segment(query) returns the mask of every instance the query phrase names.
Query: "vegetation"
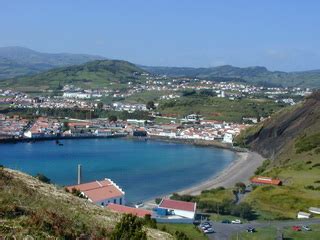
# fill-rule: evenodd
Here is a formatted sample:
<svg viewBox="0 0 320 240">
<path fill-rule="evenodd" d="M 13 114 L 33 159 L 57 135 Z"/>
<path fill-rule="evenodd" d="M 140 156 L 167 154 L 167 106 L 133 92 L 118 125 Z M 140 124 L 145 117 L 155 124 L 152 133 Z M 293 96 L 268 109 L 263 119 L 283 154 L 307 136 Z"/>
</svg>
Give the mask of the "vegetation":
<svg viewBox="0 0 320 240">
<path fill-rule="evenodd" d="M 45 72 L 30 76 L 25 76 L 7 80 L 0 80 L 0 87 L 13 87 L 16 89 L 21 89 L 25 91 L 30 91 L 43 89 L 59 90 L 63 86 L 67 84 L 87 88 L 94 88 L 113 87 L 114 84 L 120 86 L 124 84 L 126 85 L 129 81 L 137 83 L 145 80 L 139 74 L 145 71 L 128 62 L 117 60 L 96 60 L 85 64 L 59 68 L 50 70 Z"/>
<path fill-rule="evenodd" d="M 110 238 L 119 219 L 120 215 L 110 212 L 83 199 L 75 197 L 71 194 L 57 188 L 53 185 L 44 183 L 35 178 L 19 172 L 4 168 L 0 170 L 0 214 L 1 218 L 0 231 L 0 235 L 10 238 L 23 239 L 28 235 L 36 239 L 49 239 L 53 238 L 62 239 L 76 239 L 82 237 L 93 239 L 103 239 Z M 148 239 L 173 239 L 169 235 L 147 226 L 153 225 L 149 221 L 141 220 L 143 225 L 143 232 L 147 234 Z M 135 238 L 125 238 L 129 240 Z"/>
<path fill-rule="evenodd" d="M 176 239 L 183 240 L 206 240 L 208 239 L 206 235 L 201 232 L 197 227 L 191 224 L 170 224 L 158 223 L 158 228 L 162 230 L 163 231 L 167 232 L 174 236 L 175 236 Z"/>
<path fill-rule="evenodd" d="M 212 119 L 233 122 L 242 122 L 242 117 L 267 117 L 284 106 L 283 104 L 276 103 L 272 101 L 265 99 L 242 99 L 230 100 L 225 98 L 221 98 L 201 95 L 198 93 L 189 93 L 184 96 L 177 99 L 168 100 L 160 102 L 158 109 L 161 113 L 176 117 L 182 117 L 186 115 L 194 113 L 198 113 L 202 115 L 207 119 Z"/>
<path fill-rule="evenodd" d="M 318 134 L 314 134 L 307 136 L 306 135 L 297 139 L 295 146 L 296 150 L 296 154 L 297 153 L 307 152 L 319 147 L 320 147 L 320 133 L 316 133 Z"/>
<path fill-rule="evenodd" d="M 320 81 L 320 70 L 311 71 L 291 72 L 270 71 L 264 67 L 251 67 L 243 68 L 226 65 L 222 66 L 207 68 L 196 68 L 174 67 L 142 67 L 146 70 L 152 73 L 170 76 L 173 77 L 180 77 L 184 76 L 189 77 L 209 80 L 218 81 L 239 81 L 237 82 L 245 81 L 249 83 L 259 84 L 266 86 L 285 86 L 298 87 L 296 86 L 318 88 Z"/>
<path fill-rule="evenodd" d="M 214 189 L 202 191 L 200 195 L 196 196 L 184 195 L 180 195 L 176 193 L 172 195 L 171 199 L 184 201 L 188 201 L 197 202 L 197 208 L 202 212 L 211 213 L 215 213 L 223 215 L 231 215 L 239 217 L 246 219 L 255 219 L 255 214 L 251 206 L 247 203 L 241 203 L 237 205 L 235 203 L 235 197 L 231 189 L 224 189 L 223 187 Z M 241 190 L 243 186 L 242 183 L 238 183 L 239 187 Z"/>
<path fill-rule="evenodd" d="M 47 177 L 44 175 L 40 173 L 39 173 L 35 175 L 35 179 L 36 178 L 42 182 L 50 184 L 51 182 L 51 180 Z"/>
<path fill-rule="evenodd" d="M 96 60 L 103 59 L 103 57 L 91 55 L 81 54 L 54 54 L 42 53 L 25 48 L 21 47 L 2 47 L 0 50 L 0 79 L 6 79 L 20 76 L 25 75 L 30 75 L 39 73 L 48 70 L 52 68 L 70 65 L 81 64 L 91 61 Z"/>
<path fill-rule="evenodd" d="M 145 231 L 143 229 L 143 223 L 139 218 L 135 216 L 130 214 L 126 214 L 121 218 L 120 222 L 116 224 L 115 229 L 112 231 L 110 239 L 113 240 L 145 240 L 147 239 L 147 235 Z"/>
</svg>

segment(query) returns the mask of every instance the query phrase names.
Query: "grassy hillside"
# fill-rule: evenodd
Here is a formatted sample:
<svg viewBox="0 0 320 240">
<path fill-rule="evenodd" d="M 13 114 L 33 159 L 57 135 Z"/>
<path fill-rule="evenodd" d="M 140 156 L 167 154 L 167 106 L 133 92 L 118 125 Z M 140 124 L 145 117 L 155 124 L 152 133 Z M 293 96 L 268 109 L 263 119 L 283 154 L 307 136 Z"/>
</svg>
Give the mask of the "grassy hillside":
<svg viewBox="0 0 320 240">
<path fill-rule="evenodd" d="M 0 79 L 4 79 L 16 77 L 24 75 L 29 75 L 39 73 L 53 68 L 71 65 L 82 64 L 89 61 L 105 59 L 103 57 L 99 56 L 83 54 L 77 54 L 59 53 L 55 54 L 45 53 L 38 52 L 27 48 L 21 47 L 0 47 Z"/>
<path fill-rule="evenodd" d="M 75 239 L 80 236 L 92 239 L 108 239 L 111 231 L 119 220 L 121 215 L 107 210 L 90 203 L 87 201 L 74 196 L 70 193 L 66 193 L 63 189 L 59 189 L 52 185 L 47 184 L 20 172 L 7 169 L 0 168 L 0 236 L 14 236 L 18 239 L 21 239 L 27 235 L 31 236 L 35 239 L 47 239 L 51 238 L 60 239 Z M 171 235 L 152 229 L 147 229 L 148 239 L 171 239 Z"/>
<path fill-rule="evenodd" d="M 152 73 L 159 74 L 164 74 L 170 76 L 185 76 L 198 78 L 211 79 L 218 78 L 216 77 L 235 78 L 242 79 L 248 82 L 257 84 L 257 83 L 265 85 L 277 85 L 295 87 L 293 86 L 302 87 L 320 88 L 320 70 L 309 71 L 293 72 L 270 71 L 264 67 L 251 67 L 243 68 L 226 65 L 225 66 L 221 66 L 209 68 L 166 67 L 149 67 L 143 66 L 144 69 Z"/>
<path fill-rule="evenodd" d="M 36 89 L 58 89 L 67 84 L 72 84 L 76 86 L 87 88 L 95 88 L 110 87 L 111 84 L 115 84 L 119 85 L 124 84 L 130 81 L 138 81 L 142 78 L 136 75 L 145 71 L 128 62 L 117 60 L 98 60 L 83 64 L 50 70 L 46 72 L 31 76 L 28 76 L 4 80 L 0 80 L 0 87 L 13 87 L 17 89 L 29 90 Z"/>
<path fill-rule="evenodd" d="M 242 117 L 266 117 L 282 108 L 284 105 L 273 102 L 275 101 L 264 99 L 242 99 L 230 100 L 226 98 L 210 97 L 200 96 L 197 94 L 195 95 L 182 97 L 174 100 L 161 101 L 158 109 L 161 113 L 170 115 L 176 117 L 182 117 L 189 114 L 198 112 L 202 115 L 207 119 L 212 119 L 225 121 L 238 122 L 242 122 Z"/>
<path fill-rule="evenodd" d="M 248 146 L 253 150 L 259 152 L 269 159 L 263 166 L 259 168 L 256 174 L 274 177 L 283 180 L 284 186 L 279 187 L 263 186 L 257 188 L 248 196 L 247 201 L 251 203 L 261 213 L 268 218 L 294 218 L 298 210 L 302 210 L 306 211 L 309 207 L 320 207 L 320 143 L 319 139 L 320 133 L 320 93 L 318 92 L 309 97 L 301 104 L 284 110 L 276 114 L 271 118 L 244 133 L 238 138 L 238 142 Z"/>
</svg>

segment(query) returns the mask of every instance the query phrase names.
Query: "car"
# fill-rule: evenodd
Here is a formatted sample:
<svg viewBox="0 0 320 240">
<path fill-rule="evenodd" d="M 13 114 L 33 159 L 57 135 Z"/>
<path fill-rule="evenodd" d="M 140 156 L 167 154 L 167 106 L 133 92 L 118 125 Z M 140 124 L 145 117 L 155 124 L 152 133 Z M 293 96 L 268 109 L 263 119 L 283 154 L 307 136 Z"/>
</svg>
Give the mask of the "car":
<svg viewBox="0 0 320 240">
<path fill-rule="evenodd" d="M 241 220 L 239 219 L 234 219 L 236 220 L 232 220 L 231 223 L 234 224 L 242 224 Z"/>
<path fill-rule="evenodd" d="M 247 228 L 247 232 L 254 233 L 255 232 L 255 228 L 254 228 L 250 226 L 250 227 Z"/>
<path fill-rule="evenodd" d="M 205 229 L 203 232 L 207 234 L 211 233 L 215 233 L 214 232 L 213 228 L 207 228 L 209 229 Z"/>
<path fill-rule="evenodd" d="M 221 221 L 221 223 L 230 224 L 232 222 L 230 220 L 226 219 L 225 219 Z"/>
<path fill-rule="evenodd" d="M 301 231 L 301 227 L 299 226 L 292 226 L 292 230 L 295 231 Z"/>
<path fill-rule="evenodd" d="M 303 228 L 302 229 L 306 231 L 311 231 L 311 228 L 309 226 L 305 225 L 301 227 Z"/>
<path fill-rule="evenodd" d="M 135 204 L 135 208 L 140 208 L 144 206 L 143 202 L 139 202 Z"/>
</svg>

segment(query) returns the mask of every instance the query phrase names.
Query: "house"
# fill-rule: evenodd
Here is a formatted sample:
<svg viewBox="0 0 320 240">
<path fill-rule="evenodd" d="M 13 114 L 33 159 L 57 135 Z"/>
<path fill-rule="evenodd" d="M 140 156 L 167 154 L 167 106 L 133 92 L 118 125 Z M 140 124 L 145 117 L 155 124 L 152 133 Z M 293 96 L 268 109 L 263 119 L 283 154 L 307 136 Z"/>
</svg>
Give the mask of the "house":
<svg viewBox="0 0 320 240">
<path fill-rule="evenodd" d="M 188 202 L 175 200 L 167 199 L 162 199 L 162 200 L 158 206 L 158 207 L 154 209 L 154 213 L 153 217 L 158 221 L 156 222 L 162 222 L 183 223 L 192 223 L 194 220 L 196 212 L 196 203 L 194 202 Z"/>
<path fill-rule="evenodd" d="M 112 203 L 111 203 L 107 205 L 107 208 L 111 210 L 116 212 L 130 214 L 135 215 L 139 217 L 145 217 L 147 215 L 152 215 L 152 211 L 146 210 L 147 209 L 135 208 L 126 206 Z"/>
<path fill-rule="evenodd" d="M 278 185 L 278 186 L 282 185 L 282 181 L 278 179 L 273 179 L 269 177 L 264 177 L 260 176 L 258 177 L 254 177 L 250 180 L 253 185 Z"/>
<path fill-rule="evenodd" d="M 298 211 L 297 217 L 298 219 L 302 219 L 307 218 L 307 219 L 311 217 L 311 214 L 309 213 L 304 212 L 300 211 L 299 213 Z"/>
<path fill-rule="evenodd" d="M 67 189 L 71 192 L 75 189 L 81 192 L 81 194 L 89 200 L 89 201 L 94 203 L 98 205 L 105 206 L 111 203 L 122 205 L 126 204 L 125 203 L 125 192 L 117 185 L 111 180 L 106 178 L 107 179 L 105 179 L 101 181 L 95 181 L 78 185 L 68 186 Z"/>
<path fill-rule="evenodd" d="M 309 210 L 309 212 L 316 214 L 320 214 L 320 208 L 312 207 L 310 207 Z"/>
</svg>

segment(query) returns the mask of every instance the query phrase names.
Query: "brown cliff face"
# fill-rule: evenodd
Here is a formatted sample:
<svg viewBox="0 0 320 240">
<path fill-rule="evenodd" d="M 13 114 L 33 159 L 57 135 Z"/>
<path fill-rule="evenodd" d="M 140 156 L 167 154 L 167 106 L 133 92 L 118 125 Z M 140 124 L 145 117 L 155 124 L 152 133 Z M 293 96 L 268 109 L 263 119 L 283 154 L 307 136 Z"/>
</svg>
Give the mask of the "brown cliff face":
<svg viewBox="0 0 320 240">
<path fill-rule="evenodd" d="M 286 151 L 294 151 L 294 142 L 300 137 L 320 133 L 320 90 L 306 98 L 303 103 L 288 109 L 282 111 L 270 118 L 264 121 L 256 132 L 250 135 L 250 134 L 244 139 L 244 143 L 250 147 L 253 150 L 258 152 L 264 156 L 272 159 L 277 157 Z"/>
</svg>

